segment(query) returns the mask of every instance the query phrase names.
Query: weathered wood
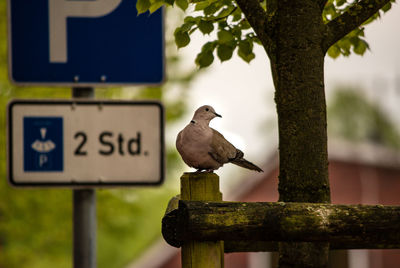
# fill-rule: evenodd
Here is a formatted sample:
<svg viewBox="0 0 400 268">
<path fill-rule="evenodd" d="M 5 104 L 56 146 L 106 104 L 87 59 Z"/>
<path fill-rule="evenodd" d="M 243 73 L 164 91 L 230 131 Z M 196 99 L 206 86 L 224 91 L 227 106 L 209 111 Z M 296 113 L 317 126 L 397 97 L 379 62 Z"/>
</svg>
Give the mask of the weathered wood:
<svg viewBox="0 0 400 268">
<path fill-rule="evenodd" d="M 370 248 L 400 248 L 400 206 L 364 205 L 341 205 L 306 203 L 267 203 L 223 202 L 205 202 L 179 201 L 179 210 L 173 210 L 174 216 L 170 218 L 168 224 L 163 225 L 163 228 L 174 228 L 178 227 L 175 236 L 165 237 L 168 243 L 172 238 L 178 241 L 198 240 L 207 241 L 225 240 L 227 251 L 248 251 L 242 249 L 251 242 L 257 244 L 251 251 L 263 251 L 267 249 L 277 250 L 276 244 L 263 242 L 281 241 L 286 242 L 332 242 L 330 249 Z M 233 241 L 231 245 L 228 241 Z"/>
<path fill-rule="evenodd" d="M 165 240 L 172 246 L 176 247 L 180 247 L 182 246 L 182 242 L 176 239 L 177 235 L 177 231 L 178 225 L 175 224 L 176 222 L 178 211 L 178 204 L 180 199 L 180 195 L 177 195 L 170 200 L 167 206 L 166 211 L 162 220 L 162 234 Z"/>
<path fill-rule="evenodd" d="M 243 252 L 270 252 L 279 251 L 279 242 L 262 241 L 224 241 L 224 253 Z M 330 250 L 357 249 L 400 249 L 400 242 L 396 242 L 395 244 L 369 243 L 366 243 L 363 241 L 347 243 L 339 242 L 335 242 L 330 244 Z"/>
<path fill-rule="evenodd" d="M 278 242 L 264 241 L 224 241 L 224 252 L 226 253 L 243 252 L 271 252 L 278 251 L 279 249 Z"/>
<path fill-rule="evenodd" d="M 279 201 L 288 202 L 330 203 L 330 190 L 328 172 L 326 105 L 324 87 L 324 62 L 325 52 L 321 48 L 321 44 L 324 38 L 324 31 L 325 27 L 321 18 L 321 9 L 316 0 L 274 0 L 278 3 L 275 17 L 274 38 L 275 51 L 269 55 L 275 88 L 275 99 L 278 115 L 279 149 Z M 303 267 L 328 268 L 329 244 L 293 243 L 281 243 L 279 253 L 279 268 Z"/>
<path fill-rule="evenodd" d="M 196 241 L 192 239 L 184 241 L 182 245 L 182 268 L 220 268 L 224 267 L 224 257 L 223 241 Z M 222 201 L 222 195 L 219 190 L 219 177 L 213 173 L 185 173 L 181 178 L 181 200 Z M 183 227 L 180 225 L 177 231 Z"/>
</svg>

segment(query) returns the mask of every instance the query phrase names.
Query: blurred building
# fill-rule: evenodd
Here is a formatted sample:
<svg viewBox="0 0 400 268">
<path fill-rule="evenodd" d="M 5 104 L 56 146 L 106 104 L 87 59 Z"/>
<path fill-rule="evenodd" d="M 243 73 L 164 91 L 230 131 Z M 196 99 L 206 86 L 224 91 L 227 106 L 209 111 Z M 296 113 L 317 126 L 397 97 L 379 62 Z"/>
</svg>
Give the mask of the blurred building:
<svg viewBox="0 0 400 268">
<path fill-rule="evenodd" d="M 329 143 L 329 167 L 332 203 L 339 204 L 369 204 L 400 205 L 400 153 L 389 149 L 368 144 L 358 145 L 340 142 Z M 278 201 L 278 155 L 274 152 L 263 167 L 264 173 L 259 174 L 249 173 L 249 177 L 244 179 L 229 193 L 224 193 L 224 201 L 270 202 Z M 400 263 L 400 250 L 340 250 L 330 252 L 330 267 L 353 268 L 398 268 Z M 180 260 L 180 250 L 168 245 L 162 240 L 156 243 L 138 260 L 127 268 L 176 268 L 181 267 Z M 225 268 L 260 268 L 277 267 L 277 258 L 275 253 L 261 252 L 263 253 L 235 253 L 225 254 Z"/>
</svg>

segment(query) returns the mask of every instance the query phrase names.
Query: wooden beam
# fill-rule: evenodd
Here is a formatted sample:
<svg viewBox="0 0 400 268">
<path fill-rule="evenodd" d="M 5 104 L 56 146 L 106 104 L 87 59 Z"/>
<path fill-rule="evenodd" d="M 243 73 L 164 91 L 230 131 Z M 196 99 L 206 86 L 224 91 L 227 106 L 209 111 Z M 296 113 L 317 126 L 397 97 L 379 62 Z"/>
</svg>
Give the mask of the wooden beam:
<svg viewBox="0 0 400 268">
<path fill-rule="evenodd" d="M 279 250 L 278 242 L 262 241 L 224 241 L 224 247 L 225 253 L 244 252 L 274 252 Z M 352 249 L 400 249 L 400 242 L 393 244 L 371 243 L 372 242 L 366 243 L 358 241 L 356 242 L 348 243 L 338 242 L 330 243 L 330 250 L 336 250 L 341 249 L 339 250 Z"/>
<path fill-rule="evenodd" d="M 281 241 L 286 242 L 331 242 L 331 249 L 392 248 L 400 248 L 400 206 L 364 205 L 341 205 L 306 203 L 285 203 L 281 202 L 273 203 L 215 202 L 179 201 L 179 208 L 171 211 L 163 220 L 163 234 L 167 242 L 175 241 L 174 246 L 178 246 L 183 241 L 195 240 L 206 241 L 225 240 L 225 252 L 249 251 L 245 248 L 250 247 L 252 251 L 264 251 L 275 250 L 277 247 L 275 242 Z M 168 230 L 175 229 L 166 236 Z"/>
<path fill-rule="evenodd" d="M 224 255 L 223 257 L 224 250 L 222 241 L 207 241 L 185 240 L 182 245 L 181 255 L 182 267 L 185 268 L 201 268 L 205 267 L 210 268 L 220 268 L 224 267 Z M 202 173 L 196 172 L 194 173 L 185 173 L 181 178 L 181 191 L 180 198 L 183 200 L 217 201 L 222 201 L 222 195 L 219 190 L 219 176 L 213 173 Z"/>
</svg>

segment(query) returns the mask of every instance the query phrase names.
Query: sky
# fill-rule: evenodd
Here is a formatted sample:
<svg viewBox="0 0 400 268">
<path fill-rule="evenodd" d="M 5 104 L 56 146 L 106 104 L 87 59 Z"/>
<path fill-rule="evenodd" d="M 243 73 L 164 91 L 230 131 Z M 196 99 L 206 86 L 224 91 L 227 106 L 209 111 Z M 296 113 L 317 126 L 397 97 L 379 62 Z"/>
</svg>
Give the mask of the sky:
<svg viewBox="0 0 400 268">
<path fill-rule="evenodd" d="M 256 58 L 249 65 L 236 56 L 231 60 L 221 64 L 217 58 L 207 71 L 197 77 L 189 91 L 189 110 L 195 111 L 200 106 L 206 104 L 212 105 L 217 112 L 221 114 L 223 118 L 216 118 L 211 122 L 211 126 L 219 131 L 238 148 L 243 150 L 247 159 L 262 166 L 268 156 L 277 150 L 277 143 L 276 110 L 273 98 L 274 91 L 269 61 L 261 46 L 255 47 Z M 400 75 L 400 36 L 399 32 L 400 22 L 400 7 L 394 4 L 391 10 L 378 20 L 366 26 L 365 35 L 370 47 L 364 56 L 354 55 L 332 59 L 326 56 L 325 63 L 325 83 L 328 101 L 334 88 L 341 85 L 350 85 L 364 89 L 368 96 L 384 105 L 393 118 L 400 124 L 400 119 L 397 115 L 400 110 L 396 108 L 400 100 L 400 88 L 395 91 L 394 84 L 396 75 Z M 187 62 L 194 65 L 194 59 L 203 44 L 207 39 L 200 35 L 195 35 L 188 47 L 181 49 L 185 56 Z M 245 174 L 237 167 L 224 167 L 216 172 L 220 175 Z M 169 131 L 172 137 L 189 122 L 193 114 L 191 113 Z M 191 171 L 188 167 L 186 171 Z"/>
</svg>

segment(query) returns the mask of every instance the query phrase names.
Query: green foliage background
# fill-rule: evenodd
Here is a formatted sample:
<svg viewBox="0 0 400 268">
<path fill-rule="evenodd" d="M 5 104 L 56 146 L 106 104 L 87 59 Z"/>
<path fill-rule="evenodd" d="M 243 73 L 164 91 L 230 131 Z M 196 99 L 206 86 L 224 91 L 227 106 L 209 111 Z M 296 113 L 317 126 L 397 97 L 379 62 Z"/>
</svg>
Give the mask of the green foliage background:
<svg viewBox="0 0 400 268">
<path fill-rule="evenodd" d="M 71 98 L 71 88 L 19 87 L 10 84 L 7 73 L 7 30 L 6 1 L 0 1 L 0 267 L 14 268 L 54 268 L 72 267 L 72 191 L 68 189 L 15 189 L 8 185 L 6 178 L 6 109 L 8 101 L 13 98 Z M 97 190 L 97 221 L 98 227 L 97 256 L 99 268 L 118 268 L 123 267 L 160 236 L 161 226 L 161 219 L 167 203 L 171 196 L 177 194 L 175 169 L 179 166 L 178 155 L 173 148 L 167 147 L 167 182 L 160 188 L 125 188 L 109 190 L 101 189 Z M 149 88 L 111 89 L 96 89 L 96 98 L 137 99 L 155 99 L 162 100 L 166 108 L 166 119 L 170 124 L 179 119 L 185 111 L 185 92 L 192 79 L 197 73 L 194 69 L 177 72 L 173 72 L 180 66 L 180 59 L 177 54 L 174 41 L 167 39 L 166 44 L 168 82 L 162 86 Z M 167 37 L 172 35 L 167 24 Z M 168 97 L 173 90 L 175 97 Z"/>
<path fill-rule="evenodd" d="M 186 16 L 181 26 L 176 28 L 174 33 L 176 45 L 179 48 L 187 46 L 191 40 L 190 36 L 198 30 L 204 35 L 210 36 L 211 41 L 205 43 L 195 59 L 195 63 L 201 68 L 210 66 L 214 62 L 215 54 L 222 63 L 230 59 L 235 51 L 240 58 L 249 64 L 255 57 L 253 50 L 254 44 L 261 44 L 258 38 L 254 33 L 235 0 L 138 0 L 136 6 L 139 13 L 143 13 L 147 11 L 152 12 L 163 6 L 176 6 L 184 11 L 190 10 L 191 15 Z M 390 10 L 395 0 L 390 0 L 383 8 L 361 25 L 330 47 L 327 53 L 329 57 L 336 58 L 341 55 L 349 56 L 352 52 L 359 55 L 363 55 L 369 47 L 364 34 L 364 26 L 381 17 L 382 14 Z M 354 0 L 328 0 L 323 10 L 322 17 L 325 24 L 346 12 L 353 4 L 357 5 L 358 1 Z M 259 0 L 260 6 L 271 15 L 274 15 L 273 4 L 269 11 L 267 0 Z"/>
<path fill-rule="evenodd" d="M 354 142 L 363 143 L 373 143 L 399 150 L 400 148 L 400 135 L 398 130 L 394 124 L 378 105 L 372 102 L 366 98 L 362 91 L 352 87 L 338 87 L 335 92 L 328 106 L 328 127 L 329 135 L 333 137 L 337 137 Z"/>
</svg>

